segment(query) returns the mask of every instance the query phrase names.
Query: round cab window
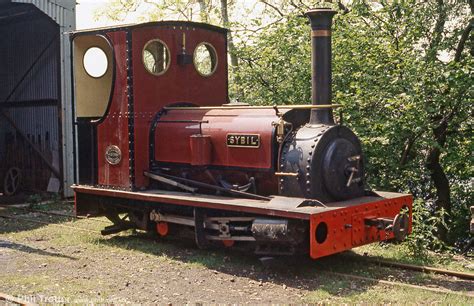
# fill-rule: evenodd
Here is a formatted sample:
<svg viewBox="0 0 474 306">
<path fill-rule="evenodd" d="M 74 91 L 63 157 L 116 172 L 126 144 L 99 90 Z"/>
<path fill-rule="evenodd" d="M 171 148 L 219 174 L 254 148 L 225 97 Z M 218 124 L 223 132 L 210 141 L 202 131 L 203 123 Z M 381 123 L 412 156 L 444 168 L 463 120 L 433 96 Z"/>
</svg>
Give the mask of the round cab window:
<svg viewBox="0 0 474 306">
<path fill-rule="evenodd" d="M 195 67 L 199 74 L 203 76 L 209 76 L 213 74 L 216 70 L 217 66 L 217 54 L 215 48 L 211 44 L 207 43 L 201 43 L 195 48 L 193 59 Z"/>
<path fill-rule="evenodd" d="M 168 48 L 165 43 L 160 40 L 153 40 L 148 42 L 145 46 L 143 50 L 143 63 L 145 67 L 148 72 L 154 75 L 160 75 L 164 74 L 169 67 L 170 63 L 170 53 Z"/>
<path fill-rule="evenodd" d="M 83 60 L 84 69 L 88 75 L 94 78 L 99 78 L 103 76 L 107 72 L 108 66 L 108 61 L 107 56 L 103 50 L 97 47 L 91 47 L 85 52 Z"/>
</svg>

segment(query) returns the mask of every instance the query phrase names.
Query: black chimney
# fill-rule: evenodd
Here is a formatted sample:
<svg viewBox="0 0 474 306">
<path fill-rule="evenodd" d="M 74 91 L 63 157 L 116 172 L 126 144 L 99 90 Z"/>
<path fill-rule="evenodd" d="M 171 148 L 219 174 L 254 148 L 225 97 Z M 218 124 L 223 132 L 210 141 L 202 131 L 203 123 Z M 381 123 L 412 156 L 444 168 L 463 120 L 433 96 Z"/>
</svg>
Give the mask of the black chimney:
<svg viewBox="0 0 474 306">
<path fill-rule="evenodd" d="M 312 31 L 311 35 L 312 39 L 312 105 L 327 105 L 331 104 L 332 96 L 332 74 L 331 61 L 332 57 L 331 44 L 331 34 L 332 18 L 337 12 L 331 9 L 325 8 L 319 8 L 307 12 L 306 15 L 310 20 Z M 333 114 L 331 108 L 325 109 L 314 109 L 311 111 L 310 124 L 334 124 Z"/>
</svg>

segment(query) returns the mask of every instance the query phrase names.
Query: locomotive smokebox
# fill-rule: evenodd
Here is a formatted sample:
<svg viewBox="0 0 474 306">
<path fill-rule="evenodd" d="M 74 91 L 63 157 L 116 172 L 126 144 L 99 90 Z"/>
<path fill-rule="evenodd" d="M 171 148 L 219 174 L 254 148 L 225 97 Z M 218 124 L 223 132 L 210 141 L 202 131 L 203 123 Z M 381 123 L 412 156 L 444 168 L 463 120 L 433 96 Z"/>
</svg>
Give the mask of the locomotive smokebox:
<svg viewBox="0 0 474 306">
<path fill-rule="evenodd" d="M 319 8 L 307 12 L 306 15 L 310 20 L 312 31 L 311 35 L 312 39 L 312 105 L 327 105 L 331 104 L 332 96 L 332 72 L 331 63 L 332 59 L 331 42 L 331 34 L 332 18 L 337 12 L 333 10 L 325 8 Z M 311 111 L 310 124 L 323 124 L 330 125 L 334 124 L 333 114 L 331 108 L 325 109 L 314 109 Z"/>
</svg>

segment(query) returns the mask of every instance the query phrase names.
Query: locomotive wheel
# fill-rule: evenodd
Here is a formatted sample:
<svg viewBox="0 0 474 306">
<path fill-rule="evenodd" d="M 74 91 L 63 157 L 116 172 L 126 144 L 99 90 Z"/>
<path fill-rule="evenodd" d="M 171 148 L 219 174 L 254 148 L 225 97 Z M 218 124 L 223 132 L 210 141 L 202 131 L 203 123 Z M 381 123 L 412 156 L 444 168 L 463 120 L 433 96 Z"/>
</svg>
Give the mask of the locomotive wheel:
<svg viewBox="0 0 474 306">
<path fill-rule="evenodd" d="M 19 189 L 21 184 L 22 174 L 20 169 L 16 167 L 13 167 L 9 168 L 4 178 L 4 183 L 3 187 L 4 193 L 5 195 L 10 196 L 14 195 Z"/>
</svg>

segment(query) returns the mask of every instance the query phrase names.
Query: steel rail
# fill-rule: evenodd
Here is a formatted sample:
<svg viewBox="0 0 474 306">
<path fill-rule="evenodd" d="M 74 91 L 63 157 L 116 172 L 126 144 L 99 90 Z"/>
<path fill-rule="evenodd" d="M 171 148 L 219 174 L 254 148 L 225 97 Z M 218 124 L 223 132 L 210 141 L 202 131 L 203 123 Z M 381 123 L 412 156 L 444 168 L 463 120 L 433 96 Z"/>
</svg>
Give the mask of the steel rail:
<svg viewBox="0 0 474 306">
<path fill-rule="evenodd" d="M 0 301 L 12 302 L 13 304 L 17 304 L 23 306 L 30 306 L 37 305 L 37 304 L 29 302 L 13 296 L 6 294 L 0 292 Z M 7 305 L 11 304 L 9 303 L 5 304 Z"/>
<path fill-rule="evenodd" d="M 390 267 L 401 268 L 399 269 L 409 270 L 427 273 L 427 272 L 437 274 L 452 276 L 467 280 L 474 280 L 474 274 L 466 272 L 455 271 L 432 267 L 426 266 L 421 266 L 410 264 L 392 262 L 384 260 L 368 259 L 366 261 L 384 266 Z"/>
<path fill-rule="evenodd" d="M 434 292 L 436 293 L 457 295 L 467 297 L 474 297 L 474 293 L 468 292 L 460 292 L 447 289 L 439 288 L 434 288 L 406 283 L 390 281 L 379 279 L 343 273 L 330 271 L 325 271 L 326 273 L 334 275 L 340 277 L 350 278 L 352 279 L 373 282 L 387 285 L 403 287 L 422 290 Z"/>
<path fill-rule="evenodd" d="M 104 223 L 110 223 L 109 221 L 86 217 L 81 216 L 77 216 L 69 214 L 65 214 L 56 212 L 46 211 L 33 209 L 25 207 L 19 207 L 12 205 L 0 205 L 0 207 L 7 208 L 7 209 L 20 210 L 27 212 L 32 212 L 44 214 L 46 215 L 61 216 L 82 220 L 82 219 L 87 220 Z"/>
<path fill-rule="evenodd" d="M 418 272 L 439 274 L 443 275 L 452 276 L 462 279 L 467 280 L 474 280 L 474 275 L 473 273 L 457 271 L 450 270 L 433 267 L 416 265 L 397 262 L 393 262 L 386 260 L 366 258 L 366 257 L 355 255 L 343 255 L 345 256 L 353 258 L 370 263 L 377 264 L 383 266 L 396 268 L 406 270 L 416 271 Z"/>
<path fill-rule="evenodd" d="M 353 258 L 359 260 L 388 267 L 398 268 L 398 269 L 415 271 L 425 273 L 431 273 L 443 275 L 451 276 L 470 281 L 474 280 L 474 275 L 473 273 L 450 270 L 427 266 L 423 266 L 390 261 L 378 259 L 372 259 L 357 255 L 342 255 L 344 256 Z M 67 214 L 63 214 L 59 213 L 42 211 L 19 207 L 10 207 L 7 205 L 0 205 L 0 207 L 4 207 L 18 209 L 50 215 L 61 216 L 79 219 L 83 219 L 106 223 L 110 223 L 108 221 L 83 217 L 75 216 Z M 37 223 L 52 225 L 82 230 L 90 232 L 97 233 L 96 231 L 75 227 L 60 224 L 56 224 L 48 222 L 16 217 L 10 216 L 0 215 L 1 218 L 14 219 L 29 221 Z"/>
<path fill-rule="evenodd" d="M 86 217 L 81 216 L 77 216 L 55 212 L 51 212 L 38 210 L 32 209 L 24 209 L 27 211 L 39 213 L 48 215 L 59 216 L 67 217 L 75 219 L 84 220 L 89 220 L 97 222 L 106 223 L 110 223 L 109 221 Z"/>
<path fill-rule="evenodd" d="M 91 233 L 100 234 L 100 232 L 83 228 L 79 227 L 75 227 L 62 224 L 58 224 L 49 222 L 36 220 L 25 218 L 16 217 L 12 216 L 8 216 L 0 214 L 0 218 L 17 220 L 24 221 L 32 222 L 34 223 L 47 225 L 51 225 L 59 227 L 71 229 L 88 232 Z"/>
</svg>

